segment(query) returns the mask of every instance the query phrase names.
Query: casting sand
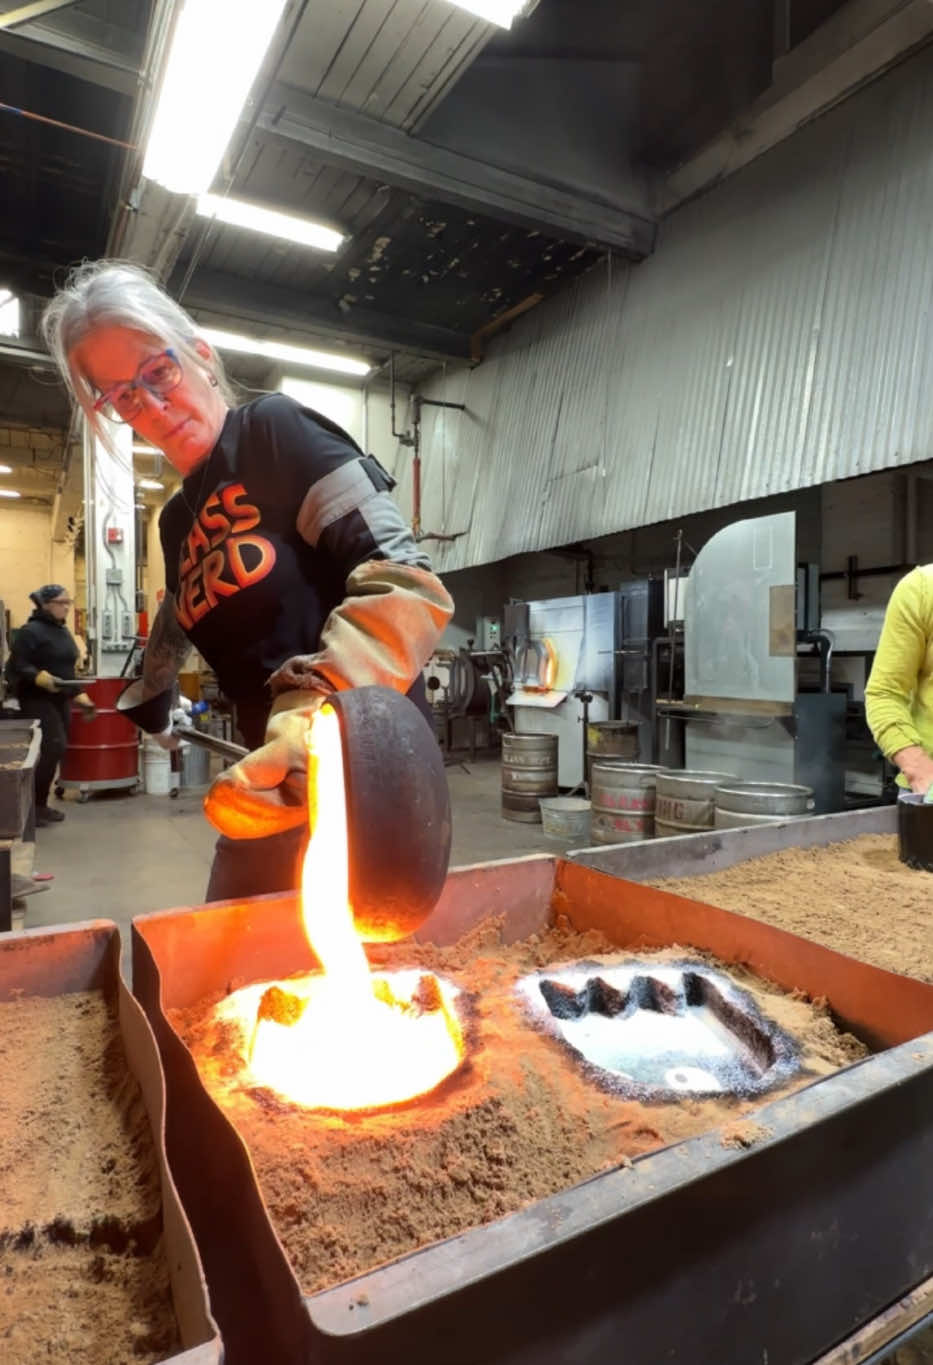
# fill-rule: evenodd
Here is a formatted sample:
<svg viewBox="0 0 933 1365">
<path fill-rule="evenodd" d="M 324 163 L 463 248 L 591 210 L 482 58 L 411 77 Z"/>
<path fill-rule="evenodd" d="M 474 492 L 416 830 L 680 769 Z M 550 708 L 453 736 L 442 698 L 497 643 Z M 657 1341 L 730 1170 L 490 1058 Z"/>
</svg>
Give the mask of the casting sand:
<svg viewBox="0 0 933 1365">
<path fill-rule="evenodd" d="M 897 839 L 889 835 L 863 835 L 853 840 L 817 848 L 784 850 L 705 875 L 655 881 L 651 885 L 778 926 L 872 965 L 933 982 L 933 874 L 912 870 L 898 860 Z"/>
<path fill-rule="evenodd" d="M 153 1365 L 180 1349 L 161 1237 L 161 1197 L 157 1158 L 141 1093 L 125 1062 L 118 1022 L 100 993 L 84 992 L 50 998 L 26 997 L 0 1004 L 0 1316 L 0 1359 L 4 1365 L 148 1365 Z"/>
<path fill-rule="evenodd" d="M 273 1222 L 304 1293 L 313 1293 L 433 1242 L 486 1223 L 663 1145 L 721 1126 L 727 1143 L 736 1123 L 764 1101 L 685 1099 L 681 1103 L 641 1105 L 588 1084 L 564 1045 L 531 1027 L 512 989 L 517 977 L 538 967 L 570 960 L 611 961 L 629 958 L 601 936 L 555 929 L 512 946 L 502 946 L 499 922 L 487 921 L 449 950 L 401 944 L 373 955 L 383 967 L 421 966 L 444 974 L 471 998 L 473 1015 L 470 1060 L 439 1091 L 409 1107 L 360 1118 L 305 1111 L 262 1092 L 245 1090 L 240 1083 L 246 1040 L 228 1023 L 218 1023 L 211 1000 L 171 1015 L 171 1021 L 193 1053 L 204 1081 L 246 1142 Z M 763 1097 L 772 1100 L 865 1054 L 860 1042 L 836 1030 L 822 1007 L 784 993 L 742 971 L 729 972 L 754 997 L 760 1009 L 799 1041 L 805 1069 L 794 1082 Z M 671 948 L 645 958 L 677 960 L 698 955 Z"/>
</svg>

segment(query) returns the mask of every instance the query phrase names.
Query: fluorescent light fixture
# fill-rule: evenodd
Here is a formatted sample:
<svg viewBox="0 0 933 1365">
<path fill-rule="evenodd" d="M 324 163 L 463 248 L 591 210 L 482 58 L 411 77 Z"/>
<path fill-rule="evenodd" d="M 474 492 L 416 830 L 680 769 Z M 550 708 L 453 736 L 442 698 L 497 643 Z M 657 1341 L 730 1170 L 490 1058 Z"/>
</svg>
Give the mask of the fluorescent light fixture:
<svg viewBox="0 0 933 1365">
<path fill-rule="evenodd" d="M 20 335 L 21 322 L 20 311 L 20 300 L 8 289 L 0 288 L 0 335 L 15 337 Z"/>
<path fill-rule="evenodd" d="M 209 190 L 282 14 L 286 0 L 186 0 L 177 23 L 145 155 L 143 175 L 175 193 L 197 195 Z"/>
<path fill-rule="evenodd" d="M 12 467 L 8 465 L 4 464 L 0 464 L 0 474 L 9 474 L 13 472 Z"/>
<path fill-rule="evenodd" d="M 199 195 L 196 213 L 231 225 L 326 251 L 337 251 L 345 239 L 343 234 L 320 223 L 244 201 L 207 193 Z"/>
<path fill-rule="evenodd" d="M 138 487 L 144 489 L 155 491 L 164 491 L 163 486 L 159 481 L 147 478 L 138 479 Z"/>
<path fill-rule="evenodd" d="M 527 0 L 450 0 L 456 6 L 489 22 L 505 28 L 510 28 L 514 19 L 526 8 Z"/>
<path fill-rule="evenodd" d="M 162 455 L 163 453 L 160 449 L 152 445 L 138 444 L 134 443 L 132 448 L 134 453 L 152 455 Z"/>
<path fill-rule="evenodd" d="M 324 352 L 273 341 L 256 339 L 211 328 L 200 327 L 199 334 L 217 349 L 260 356 L 302 366 L 327 370 L 358 376 L 367 375 L 372 367 L 368 362 L 336 353 Z"/>
<path fill-rule="evenodd" d="M 22 496 L 20 492 L 12 489 L 0 489 L 0 497 L 19 499 Z"/>
</svg>

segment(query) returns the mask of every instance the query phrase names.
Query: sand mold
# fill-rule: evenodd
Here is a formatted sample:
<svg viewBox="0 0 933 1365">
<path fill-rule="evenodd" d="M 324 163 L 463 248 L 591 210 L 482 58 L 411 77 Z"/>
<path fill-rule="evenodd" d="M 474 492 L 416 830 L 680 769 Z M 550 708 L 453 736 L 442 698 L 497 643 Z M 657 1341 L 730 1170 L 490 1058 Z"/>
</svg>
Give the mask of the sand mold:
<svg viewBox="0 0 933 1365">
<path fill-rule="evenodd" d="M 558 928 L 518 944 L 502 946 L 500 924 L 488 920 L 451 949 L 405 945 L 372 954 L 383 966 L 426 966 L 455 980 L 473 999 L 474 1044 L 469 1063 L 437 1093 L 410 1108 L 358 1118 L 309 1113 L 238 1087 L 242 1041 L 215 1023 L 211 999 L 171 1015 L 171 1021 L 192 1051 L 207 1086 L 246 1141 L 269 1212 L 304 1292 L 316 1292 L 425 1245 L 488 1222 L 659 1147 L 743 1118 L 764 1101 L 688 1099 L 678 1104 L 641 1104 L 604 1092 L 587 1082 L 563 1044 L 531 1028 L 512 989 L 516 977 L 534 968 L 570 960 L 617 960 L 626 956 L 600 936 Z M 799 1040 L 806 1070 L 795 1082 L 764 1097 L 769 1101 L 866 1054 L 860 1042 L 836 1031 L 823 1006 L 787 994 L 739 969 L 731 974 L 755 999 L 760 1009 Z M 650 957 L 661 962 L 702 957 L 676 946 Z"/>
</svg>

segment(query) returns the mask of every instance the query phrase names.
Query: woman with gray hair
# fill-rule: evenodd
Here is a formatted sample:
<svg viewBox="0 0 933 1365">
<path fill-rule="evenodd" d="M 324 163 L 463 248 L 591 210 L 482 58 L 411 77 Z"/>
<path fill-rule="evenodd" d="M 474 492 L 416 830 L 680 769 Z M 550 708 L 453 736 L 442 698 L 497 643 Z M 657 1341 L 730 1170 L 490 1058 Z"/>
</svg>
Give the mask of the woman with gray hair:
<svg viewBox="0 0 933 1365">
<path fill-rule="evenodd" d="M 215 781 L 204 802 L 208 816 L 220 832 L 207 899 L 239 897 L 298 886 L 298 856 L 306 831 L 307 720 L 332 691 L 374 683 L 392 686 L 426 708 L 421 672 L 452 612 L 452 602 L 389 496 L 393 481 L 339 426 L 280 393 L 269 393 L 237 407 L 219 359 L 190 318 L 143 270 L 123 262 L 99 261 L 78 267 L 45 311 L 42 330 L 57 365 L 95 433 L 107 444 L 110 422 L 127 422 L 142 439 L 160 449 L 184 481 L 160 514 L 160 534 L 165 561 L 166 596 L 153 624 L 143 663 L 143 698 L 152 698 L 171 688 L 192 643 L 215 671 L 223 693 L 235 703 L 238 725 L 252 753 Z"/>
</svg>

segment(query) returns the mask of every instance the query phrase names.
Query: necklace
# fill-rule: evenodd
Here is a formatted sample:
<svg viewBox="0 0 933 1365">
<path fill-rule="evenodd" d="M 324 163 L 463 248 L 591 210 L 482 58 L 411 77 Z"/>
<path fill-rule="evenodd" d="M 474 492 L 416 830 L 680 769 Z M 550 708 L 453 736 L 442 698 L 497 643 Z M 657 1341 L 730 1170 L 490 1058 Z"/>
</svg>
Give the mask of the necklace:
<svg viewBox="0 0 933 1365">
<path fill-rule="evenodd" d="M 179 489 L 183 501 L 192 518 L 192 527 L 201 507 L 207 473 L 213 458 L 213 447 L 204 460 L 194 506 L 189 502 L 185 489 L 185 480 L 183 479 Z"/>
</svg>

